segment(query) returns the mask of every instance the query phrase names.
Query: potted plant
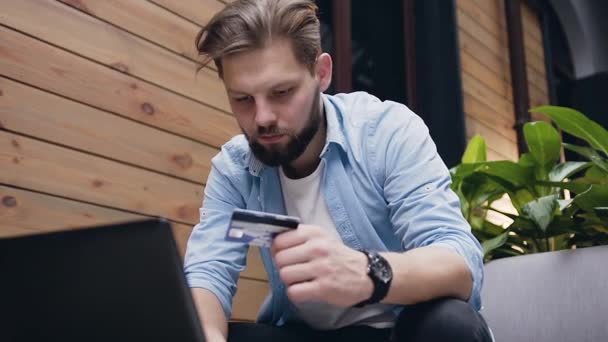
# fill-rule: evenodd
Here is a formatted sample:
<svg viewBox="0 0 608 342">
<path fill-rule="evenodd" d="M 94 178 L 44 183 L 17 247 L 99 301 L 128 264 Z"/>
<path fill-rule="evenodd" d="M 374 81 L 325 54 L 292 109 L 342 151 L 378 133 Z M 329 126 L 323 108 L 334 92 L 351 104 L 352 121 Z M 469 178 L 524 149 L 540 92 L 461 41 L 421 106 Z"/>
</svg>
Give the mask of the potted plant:
<svg viewBox="0 0 608 342">
<path fill-rule="evenodd" d="M 543 121 L 526 123 L 523 130 L 529 152 L 522 154 L 518 161 L 487 161 L 485 141 L 481 136 L 476 136 L 470 141 L 459 165 L 451 169 L 452 189 L 460 196 L 462 212 L 471 225 L 473 233 L 483 244 L 485 261 L 503 257 L 579 247 L 608 244 L 608 131 L 579 112 L 570 108 L 551 106 L 542 106 L 531 110 L 548 116 L 560 130 L 586 141 L 584 146 L 562 143 L 561 135 L 550 123 Z M 584 161 L 560 161 L 562 147 L 581 155 Z"/>
</svg>

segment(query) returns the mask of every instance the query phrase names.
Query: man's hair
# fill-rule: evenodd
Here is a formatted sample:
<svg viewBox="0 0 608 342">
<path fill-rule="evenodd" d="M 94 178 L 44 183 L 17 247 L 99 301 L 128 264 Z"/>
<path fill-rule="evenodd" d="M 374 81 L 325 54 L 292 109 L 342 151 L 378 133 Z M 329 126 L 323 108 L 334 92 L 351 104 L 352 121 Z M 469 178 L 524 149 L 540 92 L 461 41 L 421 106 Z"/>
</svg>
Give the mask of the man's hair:
<svg viewBox="0 0 608 342">
<path fill-rule="evenodd" d="M 195 44 L 200 55 L 204 56 L 203 66 L 213 60 L 218 68 L 219 77 L 223 77 L 222 58 L 231 54 L 263 48 L 274 40 L 283 39 L 290 41 L 297 61 L 307 66 L 312 73 L 318 56 L 321 52 L 320 25 L 317 15 L 318 9 L 314 2 L 310 0 L 239 0 L 229 4 L 212 18 L 209 22 L 198 34 L 195 40 Z"/>
</svg>

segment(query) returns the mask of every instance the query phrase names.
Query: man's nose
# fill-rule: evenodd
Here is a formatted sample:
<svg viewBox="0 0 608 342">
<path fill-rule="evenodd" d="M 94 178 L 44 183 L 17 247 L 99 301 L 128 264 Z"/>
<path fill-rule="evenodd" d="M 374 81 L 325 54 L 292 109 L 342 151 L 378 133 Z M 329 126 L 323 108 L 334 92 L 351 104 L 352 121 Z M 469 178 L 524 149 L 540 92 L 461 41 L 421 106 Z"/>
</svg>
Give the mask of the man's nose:
<svg viewBox="0 0 608 342">
<path fill-rule="evenodd" d="M 258 127 L 269 127 L 275 124 L 277 119 L 276 115 L 271 107 L 266 101 L 262 100 L 256 101 L 255 116 L 255 122 Z"/>
</svg>

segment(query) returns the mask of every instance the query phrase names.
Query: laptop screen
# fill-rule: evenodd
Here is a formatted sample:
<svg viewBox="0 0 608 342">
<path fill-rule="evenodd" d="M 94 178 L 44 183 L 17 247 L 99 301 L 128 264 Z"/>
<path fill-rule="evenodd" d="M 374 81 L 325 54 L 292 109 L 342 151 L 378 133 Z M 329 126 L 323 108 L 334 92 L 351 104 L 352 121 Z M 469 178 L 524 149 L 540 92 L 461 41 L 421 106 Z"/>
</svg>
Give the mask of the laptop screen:
<svg viewBox="0 0 608 342">
<path fill-rule="evenodd" d="M 0 341 L 171 341 L 204 341 L 202 330 L 183 272 L 181 261 L 168 223 L 159 219 L 139 222 L 0 240 Z"/>
</svg>

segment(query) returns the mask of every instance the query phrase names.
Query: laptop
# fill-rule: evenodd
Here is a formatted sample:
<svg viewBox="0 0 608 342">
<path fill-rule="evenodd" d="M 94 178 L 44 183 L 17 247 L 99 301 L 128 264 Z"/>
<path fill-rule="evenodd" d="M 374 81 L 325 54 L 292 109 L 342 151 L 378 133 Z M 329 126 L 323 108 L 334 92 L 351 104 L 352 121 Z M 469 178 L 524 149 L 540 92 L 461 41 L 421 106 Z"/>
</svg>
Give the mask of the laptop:
<svg viewBox="0 0 608 342">
<path fill-rule="evenodd" d="M 204 342 L 204 336 L 183 271 L 183 267 L 169 224 L 161 220 L 148 220 L 136 222 L 5 239 L 0 239 L 0 341 L 12 342 L 29 341 L 130 341 L 165 341 Z"/>
</svg>

